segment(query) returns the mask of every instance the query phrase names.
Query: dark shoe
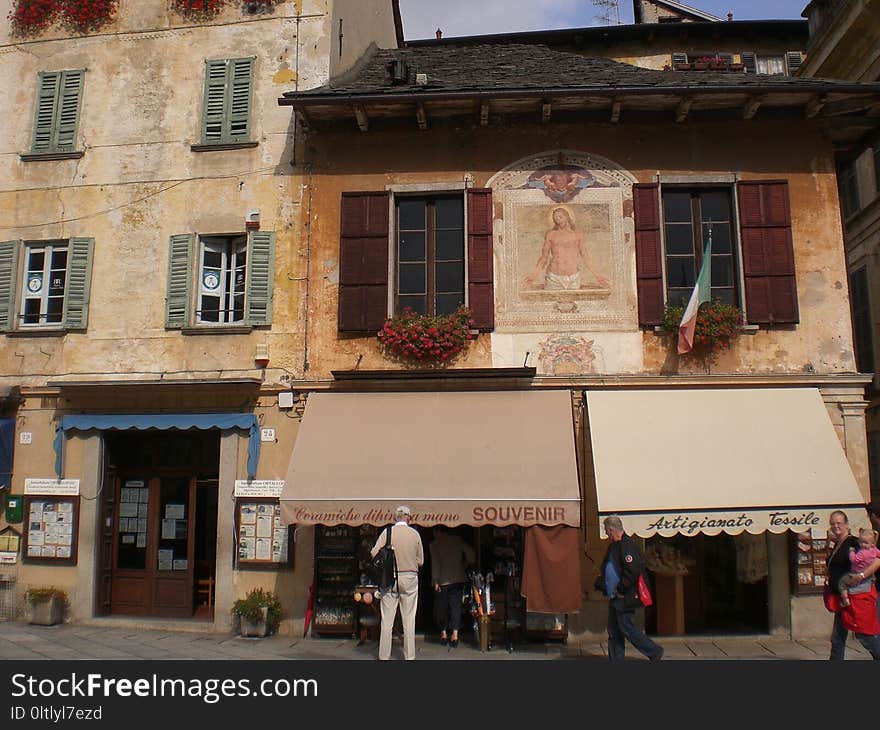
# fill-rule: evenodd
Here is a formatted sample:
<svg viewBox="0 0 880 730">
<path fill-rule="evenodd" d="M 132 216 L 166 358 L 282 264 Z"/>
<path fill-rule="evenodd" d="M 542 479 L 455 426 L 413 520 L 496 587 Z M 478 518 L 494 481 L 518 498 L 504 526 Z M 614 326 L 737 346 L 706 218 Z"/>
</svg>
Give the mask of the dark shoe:
<svg viewBox="0 0 880 730">
<path fill-rule="evenodd" d="M 440 640 L 441 645 L 447 645 L 448 641 L 448 638 L 444 636 L 442 636 L 441 635 Z"/>
<path fill-rule="evenodd" d="M 659 661 L 663 658 L 665 651 L 663 647 L 659 647 L 659 653 L 654 656 L 650 657 L 649 661 Z"/>
<path fill-rule="evenodd" d="M 459 643 L 459 639 L 451 639 L 449 642 L 450 647 L 455 648 L 457 647 Z"/>
</svg>

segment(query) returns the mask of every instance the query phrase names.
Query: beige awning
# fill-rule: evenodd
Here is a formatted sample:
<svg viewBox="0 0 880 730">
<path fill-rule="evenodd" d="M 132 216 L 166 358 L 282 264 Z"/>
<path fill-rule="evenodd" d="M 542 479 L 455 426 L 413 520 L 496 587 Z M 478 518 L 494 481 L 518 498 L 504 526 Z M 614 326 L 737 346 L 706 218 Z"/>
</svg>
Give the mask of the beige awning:
<svg viewBox="0 0 880 730">
<path fill-rule="evenodd" d="M 287 522 L 302 524 L 385 524 L 392 520 L 395 506 L 407 503 L 413 510 L 414 522 L 421 525 L 580 525 L 580 495 L 576 461 L 571 399 L 569 391 L 508 391 L 498 392 L 364 393 L 315 393 L 310 396 L 291 458 L 280 503 Z"/>
<path fill-rule="evenodd" d="M 600 520 L 610 514 L 620 514 L 627 532 L 643 536 L 726 532 L 730 534 L 813 530 L 824 534 L 831 511 L 843 508 L 854 527 L 866 521 L 864 502 L 818 389 L 812 388 L 782 389 L 599 391 L 587 395 Z"/>
</svg>

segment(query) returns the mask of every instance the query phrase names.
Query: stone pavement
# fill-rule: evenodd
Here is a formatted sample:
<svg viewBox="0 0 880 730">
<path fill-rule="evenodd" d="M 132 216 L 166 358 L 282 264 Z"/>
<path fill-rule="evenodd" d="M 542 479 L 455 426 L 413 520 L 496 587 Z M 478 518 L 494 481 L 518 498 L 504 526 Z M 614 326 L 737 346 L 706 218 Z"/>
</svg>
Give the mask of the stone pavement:
<svg viewBox="0 0 880 730">
<path fill-rule="evenodd" d="M 352 638 L 307 638 L 284 636 L 250 639 L 232 635 L 180 630 L 178 621 L 173 629 L 149 628 L 126 627 L 123 622 L 109 620 L 103 626 L 99 620 L 89 625 L 70 624 L 52 627 L 33 626 L 18 622 L 0 622 L 0 660 L 33 659 L 115 659 L 125 660 L 156 659 L 228 660 L 247 659 L 274 660 L 297 659 L 324 660 L 329 659 L 374 660 L 377 652 L 377 643 L 371 640 L 361 646 Z M 825 660 L 828 655 L 828 640 L 793 640 L 771 636 L 707 637 L 661 637 L 656 640 L 665 647 L 665 660 L 712 660 L 749 659 Z M 417 658 L 440 660 L 537 660 L 560 659 L 607 660 L 606 642 L 595 640 L 567 643 L 529 643 L 517 645 L 511 653 L 498 644 L 485 653 L 464 641 L 455 650 L 443 646 L 434 638 L 419 635 L 416 642 Z M 850 641 L 846 658 L 856 660 L 871 659 L 857 642 Z M 402 656 L 401 641 L 395 638 L 392 659 Z M 628 645 L 627 655 L 642 661 L 641 656 Z"/>
</svg>

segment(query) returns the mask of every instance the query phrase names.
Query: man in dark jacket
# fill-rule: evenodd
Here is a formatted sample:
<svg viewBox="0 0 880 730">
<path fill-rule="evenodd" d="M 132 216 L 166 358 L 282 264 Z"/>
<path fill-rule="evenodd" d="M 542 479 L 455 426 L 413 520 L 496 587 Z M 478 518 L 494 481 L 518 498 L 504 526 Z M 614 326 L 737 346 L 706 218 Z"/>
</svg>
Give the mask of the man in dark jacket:
<svg viewBox="0 0 880 730">
<path fill-rule="evenodd" d="M 601 567 L 601 573 L 596 585 L 610 598 L 608 617 L 608 656 L 610 661 L 622 661 L 625 655 L 625 639 L 629 639 L 633 646 L 652 661 L 662 659 L 664 650 L 649 638 L 635 623 L 635 609 L 642 605 L 637 592 L 638 579 L 645 567 L 644 558 L 634 541 L 624 531 L 620 517 L 613 515 L 604 519 L 603 524 L 610 543 Z"/>
</svg>

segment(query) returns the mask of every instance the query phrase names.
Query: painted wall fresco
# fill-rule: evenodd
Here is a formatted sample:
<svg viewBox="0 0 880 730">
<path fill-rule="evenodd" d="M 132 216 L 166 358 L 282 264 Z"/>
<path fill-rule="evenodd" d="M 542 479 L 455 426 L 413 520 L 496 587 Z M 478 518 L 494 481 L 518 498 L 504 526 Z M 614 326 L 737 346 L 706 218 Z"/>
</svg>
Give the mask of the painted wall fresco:
<svg viewBox="0 0 880 730">
<path fill-rule="evenodd" d="M 513 164 L 489 180 L 496 206 L 496 331 L 502 333 L 596 331 L 634 331 L 636 327 L 631 204 L 633 177 L 609 161 L 582 153 L 561 151 L 526 158 Z"/>
</svg>

